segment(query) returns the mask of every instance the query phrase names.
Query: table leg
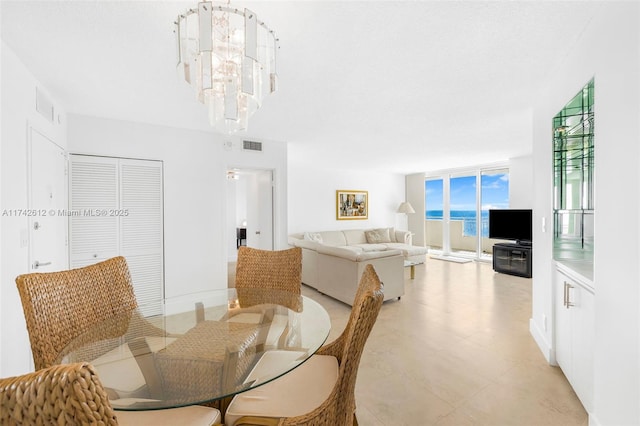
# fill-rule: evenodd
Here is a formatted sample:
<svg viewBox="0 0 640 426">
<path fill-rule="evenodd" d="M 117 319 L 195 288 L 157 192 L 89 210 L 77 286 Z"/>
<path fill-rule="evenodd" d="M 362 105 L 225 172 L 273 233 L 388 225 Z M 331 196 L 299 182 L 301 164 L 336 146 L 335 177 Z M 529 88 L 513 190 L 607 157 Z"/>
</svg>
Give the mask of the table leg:
<svg viewBox="0 0 640 426">
<path fill-rule="evenodd" d="M 415 265 L 411 265 L 410 268 L 410 275 L 411 279 L 414 279 L 415 277 Z"/>
<path fill-rule="evenodd" d="M 158 399 L 164 399 L 163 390 L 160 377 L 159 376 L 155 364 L 154 355 L 150 349 L 145 338 L 144 337 L 128 342 L 128 346 L 136 361 L 145 380 L 151 398 Z"/>
</svg>

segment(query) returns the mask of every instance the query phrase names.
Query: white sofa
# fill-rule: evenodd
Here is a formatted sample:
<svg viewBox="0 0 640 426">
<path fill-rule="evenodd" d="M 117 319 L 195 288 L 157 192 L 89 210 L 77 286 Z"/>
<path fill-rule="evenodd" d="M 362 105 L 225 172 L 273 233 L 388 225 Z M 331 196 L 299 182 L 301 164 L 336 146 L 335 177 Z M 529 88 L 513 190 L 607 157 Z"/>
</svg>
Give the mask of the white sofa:
<svg viewBox="0 0 640 426">
<path fill-rule="evenodd" d="M 427 249 L 411 245 L 411 234 L 407 231 L 398 231 L 393 228 L 377 228 L 290 234 L 289 245 L 302 248 L 303 261 L 302 274 L 303 283 L 316 289 L 321 292 L 348 304 L 352 304 L 360 277 L 367 264 L 372 264 L 384 285 L 385 300 L 398 299 L 404 294 L 404 261 L 424 262 Z"/>
</svg>

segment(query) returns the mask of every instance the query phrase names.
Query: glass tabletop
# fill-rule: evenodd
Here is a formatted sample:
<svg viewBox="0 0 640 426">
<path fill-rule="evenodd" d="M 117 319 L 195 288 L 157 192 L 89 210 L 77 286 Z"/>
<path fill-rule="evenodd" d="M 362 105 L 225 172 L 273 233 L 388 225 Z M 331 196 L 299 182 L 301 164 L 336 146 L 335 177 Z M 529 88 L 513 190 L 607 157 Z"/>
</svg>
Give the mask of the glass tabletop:
<svg viewBox="0 0 640 426">
<path fill-rule="evenodd" d="M 258 386 L 289 372 L 313 355 L 325 341 L 330 331 L 330 319 L 323 307 L 311 299 L 286 292 L 260 289 L 225 289 L 171 298 L 143 306 L 82 331 L 59 356 L 59 363 L 90 362 L 95 368 L 114 408 L 118 410 L 148 410 L 205 403 L 221 399 Z M 259 369 L 254 368 L 260 358 L 268 358 L 268 362 L 261 362 Z"/>
</svg>

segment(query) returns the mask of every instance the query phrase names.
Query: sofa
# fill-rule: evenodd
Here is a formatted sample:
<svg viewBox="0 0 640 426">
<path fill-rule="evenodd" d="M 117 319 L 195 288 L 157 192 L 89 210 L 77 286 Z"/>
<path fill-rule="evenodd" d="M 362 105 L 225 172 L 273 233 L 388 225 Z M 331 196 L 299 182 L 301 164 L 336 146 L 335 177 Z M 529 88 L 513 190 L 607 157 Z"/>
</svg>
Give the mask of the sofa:
<svg viewBox="0 0 640 426">
<path fill-rule="evenodd" d="M 289 245 L 302 248 L 302 282 L 325 294 L 350 305 L 353 303 L 360 277 L 367 263 L 373 265 L 384 286 L 384 300 L 400 299 L 404 292 L 404 261 L 407 260 L 418 263 L 424 262 L 427 252 L 426 248 L 411 245 L 411 232 L 389 228 L 377 228 L 375 229 L 359 229 L 332 231 L 298 233 L 289 235 Z"/>
</svg>

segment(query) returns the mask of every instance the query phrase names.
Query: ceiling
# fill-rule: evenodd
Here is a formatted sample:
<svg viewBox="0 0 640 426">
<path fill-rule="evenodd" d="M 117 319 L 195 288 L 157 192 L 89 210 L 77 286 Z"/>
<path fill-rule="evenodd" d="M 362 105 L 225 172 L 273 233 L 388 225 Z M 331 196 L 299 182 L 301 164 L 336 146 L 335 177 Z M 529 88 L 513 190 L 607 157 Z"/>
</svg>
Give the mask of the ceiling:
<svg viewBox="0 0 640 426">
<path fill-rule="evenodd" d="M 249 121 L 249 131 L 240 135 L 246 139 L 290 142 L 289 158 L 304 168 L 325 165 L 341 169 L 411 173 L 495 162 L 532 153 L 532 106 L 537 94 L 602 4 L 594 1 L 307 1 L 236 1 L 231 6 L 250 8 L 276 32 L 280 40 L 278 63 L 279 87 Z M 177 77 L 173 22 L 178 14 L 196 6 L 197 1 L 1 1 L 1 37 L 56 99 L 70 113 L 201 130 L 212 133 L 212 143 L 222 143 L 208 124 L 206 108 L 195 100 L 194 91 Z"/>
</svg>

